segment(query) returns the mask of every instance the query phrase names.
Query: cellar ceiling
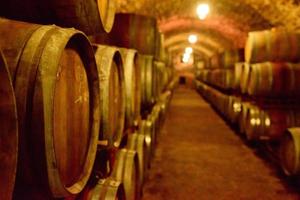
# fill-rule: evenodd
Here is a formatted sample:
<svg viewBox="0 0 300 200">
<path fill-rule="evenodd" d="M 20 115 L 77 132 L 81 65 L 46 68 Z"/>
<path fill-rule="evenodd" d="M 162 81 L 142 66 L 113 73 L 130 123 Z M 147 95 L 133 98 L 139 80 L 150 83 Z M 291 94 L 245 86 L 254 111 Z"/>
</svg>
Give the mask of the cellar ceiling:
<svg viewBox="0 0 300 200">
<path fill-rule="evenodd" d="M 187 36 L 192 33 L 197 34 L 199 39 L 197 43 L 193 45 L 197 53 L 207 56 L 211 56 L 215 52 L 220 52 L 226 49 L 244 47 L 248 32 L 257 30 L 266 29 L 273 27 L 285 27 L 290 30 L 296 31 L 300 31 L 300 0 L 209 0 L 205 1 L 199 0 L 116 0 L 118 4 L 117 12 L 127 12 L 141 14 L 151 16 L 157 18 L 160 30 L 165 34 L 165 44 L 169 51 L 174 52 L 180 52 L 188 45 L 187 40 Z M 205 20 L 200 20 L 196 14 L 196 8 L 199 3 L 206 3 L 210 5 L 210 13 Z"/>
</svg>

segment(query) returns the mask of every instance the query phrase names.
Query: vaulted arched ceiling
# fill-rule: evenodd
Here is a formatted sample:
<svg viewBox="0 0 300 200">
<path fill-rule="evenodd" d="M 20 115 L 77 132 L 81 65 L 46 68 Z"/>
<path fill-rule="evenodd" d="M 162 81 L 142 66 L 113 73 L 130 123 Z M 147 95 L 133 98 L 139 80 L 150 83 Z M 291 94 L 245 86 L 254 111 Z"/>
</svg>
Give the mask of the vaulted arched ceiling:
<svg viewBox="0 0 300 200">
<path fill-rule="evenodd" d="M 276 26 L 283 26 L 290 30 L 300 31 L 300 0 L 205 0 L 116 0 L 118 5 L 117 12 L 132 12 L 140 14 L 152 16 L 157 18 L 160 30 L 165 34 L 166 46 L 170 49 L 176 51 L 182 51 L 187 44 L 184 40 L 190 32 L 196 34 L 202 39 L 195 45 L 198 51 L 205 55 L 209 55 L 215 51 L 222 51 L 223 49 L 244 47 L 248 32 L 257 30 L 266 29 Z M 195 8 L 200 3 L 209 3 L 211 11 L 206 20 L 199 20 L 196 15 Z M 213 47 L 213 49 L 208 47 Z"/>
</svg>

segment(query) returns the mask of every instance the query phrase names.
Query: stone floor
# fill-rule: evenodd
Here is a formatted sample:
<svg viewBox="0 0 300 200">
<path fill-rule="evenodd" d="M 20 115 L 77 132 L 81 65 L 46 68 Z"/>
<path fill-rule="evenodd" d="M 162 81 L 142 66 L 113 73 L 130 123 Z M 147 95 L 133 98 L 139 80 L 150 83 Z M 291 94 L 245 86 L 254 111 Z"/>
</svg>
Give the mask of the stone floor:
<svg viewBox="0 0 300 200">
<path fill-rule="evenodd" d="M 300 195 L 285 182 L 278 174 L 278 170 L 268 162 L 256 154 L 254 149 L 249 148 L 243 141 L 214 111 L 200 96 L 195 90 L 189 89 L 181 86 L 176 89 L 164 127 L 159 137 L 159 141 L 148 179 L 144 187 L 144 191 L 143 200 L 202 200 L 219 200 L 223 199 L 234 200 L 238 199 L 249 200 L 281 200 L 300 199 Z"/>
</svg>

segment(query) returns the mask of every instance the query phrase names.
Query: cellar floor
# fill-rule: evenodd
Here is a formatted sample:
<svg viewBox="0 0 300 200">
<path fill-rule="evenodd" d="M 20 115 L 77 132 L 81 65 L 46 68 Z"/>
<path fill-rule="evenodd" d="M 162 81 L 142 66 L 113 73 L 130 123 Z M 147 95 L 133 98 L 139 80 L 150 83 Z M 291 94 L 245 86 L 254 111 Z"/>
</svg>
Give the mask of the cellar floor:
<svg viewBox="0 0 300 200">
<path fill-rule="evenodd" d="M 202 98 L 196 91 L 180 85 L 175 91 L 166 121 L 159 137 L 159 141 L 148 178 L 144 186 L 144 191 L 143 200 L 164 200 L 168 199 L 173 200 L 197 200 L 202 199 L 207 200 L 214 199 L 218 200 L 223 199 L 263 200 L 300 199 L 300 193 L 297 193 L 295 187 L 291 187 L 281 176 L 278 169 L 272 165 L 265 159 L 258 155 L 255 149 L 249 147 L 245 143 L 215 112 Z"/>
</svg>

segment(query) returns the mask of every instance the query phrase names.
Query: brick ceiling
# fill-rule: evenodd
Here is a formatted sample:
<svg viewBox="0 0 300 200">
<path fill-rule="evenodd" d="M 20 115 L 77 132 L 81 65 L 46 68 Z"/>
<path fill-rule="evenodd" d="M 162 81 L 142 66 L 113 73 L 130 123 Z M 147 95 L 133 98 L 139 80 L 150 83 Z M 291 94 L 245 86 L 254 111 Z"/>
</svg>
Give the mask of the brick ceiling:
<svg viewBox="0 0 300 200">
<path fill-rule="evenodd" d="M 116 0 L 118 4 L 117 12 L 130 12 L 157 17 L 160 30 L 165 34 L 166 46 L 171 50 L 177 52 L 182 49 L 187 45 L 186 38 L 191 33 L 198 34 L 199 40 L 195 46 L 197 46 L 197 52 L 209 57 L 212 53 L 231 48 L 243 47 L 249 31 L 265 29 L 272 27 L 283 26 L 291 30 L 300 31 L 300 0 L 209 0 L 205 1 L 201 0 Z M 195 10 L 197 4 L 204 2 L 210 5 L 211 11 L 208 17 L 204 20 L 199 20 L 196 15 Z"/>
</svg>

